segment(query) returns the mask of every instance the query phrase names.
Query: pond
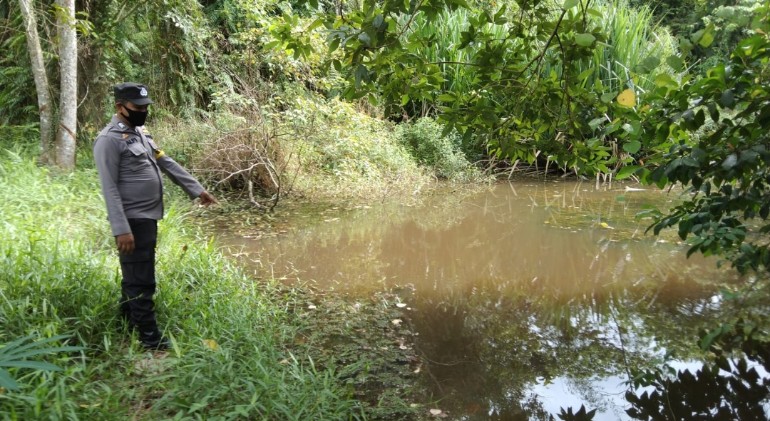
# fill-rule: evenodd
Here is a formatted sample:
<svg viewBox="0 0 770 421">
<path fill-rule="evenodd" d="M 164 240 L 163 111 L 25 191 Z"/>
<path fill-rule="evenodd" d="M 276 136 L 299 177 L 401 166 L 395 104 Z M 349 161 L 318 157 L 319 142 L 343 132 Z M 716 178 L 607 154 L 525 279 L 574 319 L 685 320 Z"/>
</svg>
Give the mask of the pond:
<svg viewBox="0 0 770 421">
<path fill-rule="evenodd" d="M 716 260 L 695 256 L 686 259 L 686 248 L 672 231 L 657 237 L 644 233 L 651 220 L 637 216 L 649 206 L 667 208 L 680 199 L 677 193 L 626 186 L 563 181 L 549 182 L 520 181 L 495 185 L 482 191 L 455 191 L 427 197 L 418 204 L 379 203 L 350 210 L 333 210 L 318 214 L 298 215 L 281 236 L 261 237 L 258 232 L 221 230 L 219 237 L 256 273 L 290 282 L 311 283 L 321 289 L 365 297 L 375 291 L 397 291 L 412 329 L 416 332 L 414 345 L 423 361 L 418 374 L 432 404 L 453 419 L 476 420 L 507 419 L 544 419 L 566 407 L 597 409 L 595 420 L 625 419 L 627 381 L 635 369 L 659 366 L 667 354 L 676 356 L 671 364 L 677 368 L 698 368 L 698 330 L 717 324 L 722 303 L 717 284 L 732 277 L 731 272 L 717 269 Z"/>
</svg>

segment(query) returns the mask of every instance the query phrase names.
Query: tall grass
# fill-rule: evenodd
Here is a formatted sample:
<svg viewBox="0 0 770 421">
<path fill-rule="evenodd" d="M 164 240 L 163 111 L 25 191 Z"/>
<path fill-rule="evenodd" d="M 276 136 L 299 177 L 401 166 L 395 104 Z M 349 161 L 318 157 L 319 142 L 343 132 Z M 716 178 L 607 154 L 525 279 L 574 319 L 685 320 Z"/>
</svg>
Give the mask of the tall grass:
<svg viewBox="0 0 770 421">
<path fill-rule="evenodd" d="M 255 284 L 225 260 L 210 241 L 201 241 L 186 227 L 185 204 L 172 198 L 167 216 L 160 227 L 158 314 L 161 325 L 173 340 L 173 350 L 166 355 L 145 353 L 117 319 L 119 272 L 94 169 L 81 169 L 70 175 L 58 176 L 36 166 L 32 157 L 2 149 L 0 159 L 0 346 L 26 336 L 45 338 L 67 335 L 60 345 L 82 346 L 86 350 L 39 357 L 64 369 L 57 372 L 14 367 L 8 370 L 21 387 L 17 390 L 0 390 L 0 420 L 58 419 L 119 420 L 130 419 L 356 419 L 362 417 L 359 406 L 330 369 L 317 369 L 308 357 L 287 352 L 295 332 L 284 307 L 271 299 L 272 286 Z"/>
<path fill-rule="evenodd" d="M 474 85 L 475 73 L 475 68 L 465 63 L 472 63 L 476 61 L 474 57 L 484 45 L 480 43 L 472 43 L 462 48 L 462 33 L 468 29 L 474 17 L 472 11 L 463 8 L 451 11 L 442 11 L 433 19 L 428 18 L 425 14 L 418 14 L 405 35 L 413 44 L 421 46 L 414 53 L 430 62 L 439 64 L 445 81 L 442 91 L 448 91 L 462 93 L 472 90 Z M 502 42 L 509 42 L 508 25 L 486 24 L 476 30 Z"/>
<path fill-rule="evenodd" d="M 654 85 L 655 76 L 662 72 L 673 72 L 666 62 L 666 58 L 676 53 L 676 41 L 666 28 L 656 22 L 651 8 L 647 6 L 637 7 L 630 7 L 627 0 L 602 0 L 593 3 L 593 8 L 597 9 L 600 16 L 591 15 L 591 22 L 598 27 L 604 29 L 607 41 L 596 46 L 591 57 L 570 64 L 576 75 L 592 69 L 592 73 L 582 81 L 582 87 L 597 90 L 599 94 L 606 92 L 616 93 L 628 88 L 630 84 L 640 90 L 645 91 Z M 640 65 L 649 57 L 656 57 L 660 63 L 654 68 L 640 73 Z M 563 63 L 553 67 L 545 66 L 543 71 L 546 76 L 553 71 L 560 76 L 563 71 Z M 551 63 L 558 63 L 558 60 L 550 60 Z"/>
</svg>

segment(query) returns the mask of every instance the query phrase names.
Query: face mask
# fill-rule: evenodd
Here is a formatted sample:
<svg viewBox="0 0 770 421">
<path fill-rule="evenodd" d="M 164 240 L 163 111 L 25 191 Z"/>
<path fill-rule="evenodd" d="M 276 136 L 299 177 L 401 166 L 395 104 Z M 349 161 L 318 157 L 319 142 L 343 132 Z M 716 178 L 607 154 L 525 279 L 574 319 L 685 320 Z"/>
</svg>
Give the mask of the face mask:
<svg viewBox="0 0 770 421">
<path fill-rule="evenodd" d="M 139 126 L 143 126 L 146 120 L 148 113 L 147 111 L 135 111 L 124 107 L 128 114 L 129 115 L 122 114 L 132 126 L 136 127 Z"/>
</svg>

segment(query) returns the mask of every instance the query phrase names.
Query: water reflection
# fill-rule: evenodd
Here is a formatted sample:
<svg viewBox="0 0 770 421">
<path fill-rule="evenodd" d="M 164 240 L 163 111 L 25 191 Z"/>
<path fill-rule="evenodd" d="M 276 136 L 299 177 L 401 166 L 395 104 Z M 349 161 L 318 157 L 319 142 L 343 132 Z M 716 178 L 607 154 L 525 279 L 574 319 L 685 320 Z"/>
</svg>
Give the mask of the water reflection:
<svg viewBox="0 0 770 421">
<path fill-rule="evenodd" d="M 419 206 L 385 205 L 307 223 L 287 235 L 255 241 L 227 231 L 222 237 L 261 275 L 315 283 L 321 287 L 365 295 L 373 290 L 399 288 L 412 309 L 410 321 L 419 335 L 417 344 L 425 360 L 424 380 L 431 399 L 456 419 L 545 419 L 560 408 L 583 403 L 598 410 L 596 419 L 624 419 L 622 392 L 631 367 L 646 367 L 658 363 L 665 352 L 673 352 L 683 359 L 698 356 L 692 341 L 699 329 L 718 317 L 720 305 L 710 281 L 726 277 L 715 269 L 715 262 L 696 257 L 687 260 L 675 237 L 654 238 L 643 233 L 651 221 L 634 218 L 646 205 L 665 206 L 678 199 L 674 193 L 563 182 L 504 184 L 483 192 L 449 194 L 429 199 Z"/>
</svg>

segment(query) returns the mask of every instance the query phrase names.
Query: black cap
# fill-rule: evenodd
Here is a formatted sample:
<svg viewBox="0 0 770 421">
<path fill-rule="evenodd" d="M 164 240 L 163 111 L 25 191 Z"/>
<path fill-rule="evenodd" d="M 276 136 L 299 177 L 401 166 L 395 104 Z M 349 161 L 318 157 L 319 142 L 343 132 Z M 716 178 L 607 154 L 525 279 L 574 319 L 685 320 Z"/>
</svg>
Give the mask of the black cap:
<svg viewBox="0 0 770 421">
<path fill-rule="evenodd" d="M 128 101 L 136 105 L 148 105 L 153 103 L 148 94 L 148 90 L 145 85 L 131 82 L 126 82 L 115 85 L 113 89 L 116 102 L 124 101 Z"/>
</svg>

